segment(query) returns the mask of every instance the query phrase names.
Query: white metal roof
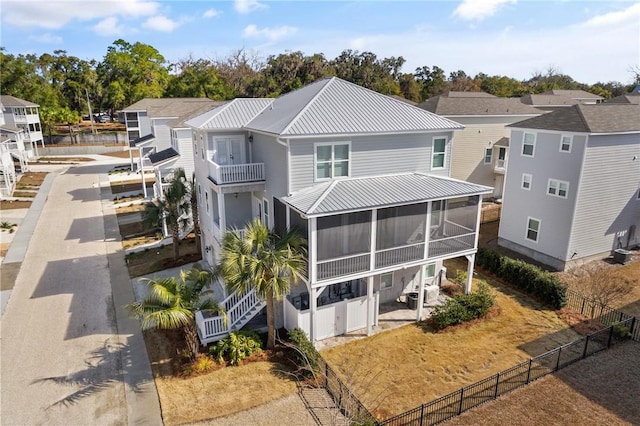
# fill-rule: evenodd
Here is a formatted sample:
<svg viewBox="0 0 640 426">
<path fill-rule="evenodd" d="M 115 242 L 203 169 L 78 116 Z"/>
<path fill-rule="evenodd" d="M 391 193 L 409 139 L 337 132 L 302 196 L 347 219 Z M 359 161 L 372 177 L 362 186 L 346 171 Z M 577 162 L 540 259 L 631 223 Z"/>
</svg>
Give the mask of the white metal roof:
<svg viewBox="0 0 640 426">
<path fill-rule="evenodd" d="M 240 129 L 257 116 L 262 111 L 270 105 L 274 100 L 269 98 L 238 98 L 203 113 L 186 121 L 185 124 L 191 127 L 201 129 Z"/>
<path fill-rule="evenodd" d="M 350 211 L 358 211 L 389 206 L 409 204 L 427 201 L 482 194 L 491 193 L 493 188 L 454 179 L 429 175 L 420 173 L 407 173 L 403 174 L 349 179 L 339 179 L 315 185 L 283 198 L 282 200 L 307 216 L 318 216 Z"/>
<path fill-rule="evenodd" d="M 283 136 L 331 135 L 397 133 L 419 132 L 458 129 L 464 128 L 461 124 L 408 104 L 404 102 L 334 77 L 323 79 L 297 90 L 286 94 L 274 100 L 272 104 L 253 120 L 245 126 L 247 130 L 253 130 Z"/>
</svg>

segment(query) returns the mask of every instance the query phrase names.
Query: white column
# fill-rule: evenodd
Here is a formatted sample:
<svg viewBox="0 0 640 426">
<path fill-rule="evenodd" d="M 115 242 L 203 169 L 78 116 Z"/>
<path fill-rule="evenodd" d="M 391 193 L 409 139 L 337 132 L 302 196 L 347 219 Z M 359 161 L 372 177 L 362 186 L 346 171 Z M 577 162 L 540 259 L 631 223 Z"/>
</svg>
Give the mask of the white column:
<svg viewBox="0 0 640 426">
<path fill-rule="evenodd" d="M 310 304 L 309 308 L 310 310 L 310 325 L 309 338 L 313 345 L 315 344 L 316 338 L 316 328 L 315 324 L 317 305 L 317 289 L 312 287 L 311 289 L 309 302 Z"/>
<path fill-rule="evenodd" d="M 373 291 L 374 277 L 370 275 L 367 279 L 367 321 L 366 319 L 367 327 L 367 335 L 370 336 L 373 332 L 373 325 L 372 323 L 374 311 L 374 301 L 375 303 Z"/>
<path fill-rule="evenodd" d="M 466 255 L 465 258 L 466 256 L 468 262 L 467 275 L 467 280 L 465 284 L 465 294 L 469 294 L 471 292 L 472 288 L 473 273 L 474 271 L 475 254 L 470 254 L 472 255 Z"/>
<path fill-rule="evenodd" d="M 428 249 L 430 242 L 431 220 L 431 218 L 432 202 L 428 202 L 427 205 L 427 211 L 425 229 L 425 243 L 424 250 L 423 259 L 428 259 Z"/>
<path fill-rule="evenodd" d="M 308 246 L 309 278 L 312 285 L 317 282 L 317 218 L 310 218 L 308 222 L 308 232 L 309 230 Z"/>
<path fill-rule="evenodd" d="M 477 248 L 478 246 L 479 232 L 481 216 L 482 205 L 482 201 L 483 197 L 480 193 L 478 204 L 476 221 L 475 234 L 474 248 Z"/>
<path fill-rule="evenodd" d="M 420 269 L 418 274 L 419 280 L 419 287 L 418 302 L 417 317 L 416 321 L 421 321 L 423 313 L 424 295 L 424 278 L 423 273 L 425 265 L 420 265 Z"/>
<path fill-rule="evenodd" d="M 370 235 L 371 233 L 370 252 L 370 271 L 374 271 L 376 268 L 375 256 L 376 252 L 376 245 L 377 223 L 377 209 L 373 209 L 371 215 L 371 230 Z"/>
<path fill-rule="evenodd" d="M 157 180 L 155 186 L 154 184 L 154 188 L 158 188 L 159 194 L 155 194 L 157 198 L 162 199 L 164 198 L 164 196 L 162 188 L 162 174 L 160 168 L 156 168 L 157 174 Z"/>
<path fill-rule="evenodd" d="M 141 150 L 139 150 L 140 158 L 139 156 L 140 163 L 140 167 L 142 183 L 144 197 L 145 199 L 148 197 L 145 179 L 144 167 L 142 154 Z"/>
<path fill-rule="evenodd" d="M 226 224 L 226 216 L 225 211 L 226 213 L 225 202 L 225 196 L 223 192 L 217 193 L 218 203 L 218 210 L 220 230 L 221 233 L 220 238 L 222 239 L 227 229 Z"/>
</svg>

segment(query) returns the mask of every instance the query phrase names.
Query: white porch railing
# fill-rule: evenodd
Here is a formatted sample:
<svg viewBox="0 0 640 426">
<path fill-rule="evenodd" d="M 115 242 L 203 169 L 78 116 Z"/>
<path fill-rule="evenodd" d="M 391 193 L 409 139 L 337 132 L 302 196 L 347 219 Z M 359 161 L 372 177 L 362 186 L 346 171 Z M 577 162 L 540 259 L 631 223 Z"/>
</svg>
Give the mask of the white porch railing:
<svg viewBox="0 0 640 426">
<path fill-rule="evenodd" d="M 200 311 L 196 313 L 196 323 L 201 343 L 204 345 L 220 340 L 228 335 L 232 331 L 239 329 L 243 326 L 256 314 L 264 307 L 265 303 L 253 290 L 242 295 L 235 293 L 231 294 L 223 301 L 219 304 L 225 309 L 225 316 L 218 315 L 208 317 Z"/>
<path fill-rule="evenodd" d="M 471 233 L 469 234 L 442 238 L 434 241 L 431 241 L 428 246 L 428 257 L 430 258 L 453 254 L 453 253 L 465 251 L 474 248 L 475 240 L 475 233 Z"/>
<path fill-rule="evenodd" d="M 420 243 L 413 245 L 388 249 L 376 252 L 376 268 L 383 268 L 389 266 L 400 264 L 411 261 L 419 260 L 424 257 L 424 243 Z"/>
<path fill-rule="evenodd" d="M 224 184 L 250 182 L 260 181 L 264 181 L 264 163 L 255 163 L 226 165 L 220 165 L 212 161 L 209 161 L 209 176 L 218 184 Z"/>
<path fill-rule="evenodd" d="M 506 170 L 506 160 L 502 159 L 498 159 L 495 161 L 494 172 L 502 174 L 504 174 Z"/>
<path fill-rule="evenodd" d="M 317 263 L 317 278 L 320 280 L 366 271 L 370 269 L 370 253 L 334 259 L 318 262 Z"/>
</svg>

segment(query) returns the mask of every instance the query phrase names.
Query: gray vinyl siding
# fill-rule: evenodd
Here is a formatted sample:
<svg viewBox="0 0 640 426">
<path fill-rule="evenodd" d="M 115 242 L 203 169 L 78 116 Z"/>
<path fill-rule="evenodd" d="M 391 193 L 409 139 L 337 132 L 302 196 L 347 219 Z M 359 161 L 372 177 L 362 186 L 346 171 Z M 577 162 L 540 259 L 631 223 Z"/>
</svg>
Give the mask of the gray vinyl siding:
<svg viewBox="0 0 640 426">
<path fill-rule="evenodd" d="M 635 225 L 637 229 L 636 234 L 640 231 L 640 202 L 637 198 L 640 185 L 640 134 L 626 135 L 589 136 L 588 147 L 584 161 L 584 165 L 569 252 L 577 251 L 577 258 L 608 252 L 618 247 L 618 236 L 625 249 L 627 244 L 627 234 L 631 226 Z"/>
<path fill-rule="evenodd" d="M 262 198 L 264 197 L 270 200 L 269 205 L 270 209 L 273 210 L 271 197 L 282 197 L 287 195 L 287 152 L 286 147 L 278 143 L 274 137 L 260 134 L 253 134 L 253 141 L 251 145 L 253 156 L 253 162 L 258 163 L 263 162 L 265 170 L 266 193 L 254 193 L 257 197 Z"/>
<path fill-rule="evenodd" d="M 490 147 L 501 138 L 509 136 L 510 130 L 504 126 L 531 116 L 510 116 L 508 117 L 448 117 L 466 126 L 464 130 L 454 132 L 452 145 L 451 177 L 487 186 L 495 186 L 496 176 L 494 172 L 494 157 L 489 165 L 484 163 L 485 149 Z"/>
<path fill-rule="evenodd" d="M 291 189 L 292 193 L 315 184 L 314 177 L 315 166 L 314 161 L 315 152 L 314 145 L 318 143 L 351 142 L 350 163 L 350 177 L 362 177 L 409 172 L 422 172 L 440 176 L 449 176 L 449 168 L 451 161 L 451 131 L 431 134 L 413 134 L 324 138 L 295 139 L 290 141 L 291 153 L 291 165 L 290 169 Z M 431 158 L 433 137 L 447 137 L 445 164 L 444 169 L 431 170 Z"/>
<path fill-rule="evenodd" d="M 152 133 L 151 122 L 146 112 L 138 112 L 138 120 L 139 132 L 141 137 L 144 136 L 148 135 Z"/>
<path fill-rule="evenodd" d="M 235 228 L 242 229 L 247 223 L 251 221 L 253 216 L 252 211 L 252 203 L 251 192 L 241 192 L 236 194 L 225 194 L 225 216 L 227 229 L 231 229 Z"/>
<path fill-rule="evenodd" d="M 184 169 L 186 178 L 190 179 L 194 170 L 193 141 L 191 131 L 187 130 L 179 130 L 178 135 L 176 151 L 180 153 L 180 158 L 176 162 L 174 166 L 175 168 L 180 167 Z"/>
<path fill-rule="evenodd" d="M 159 152 L 163 150 L 171 147 L 171 130 L 169 125 L 170 119 L 154 119 L 153 124 L 155 140 L 153 144 L 156 148 L 156 152 Z M 141 136 L 143 136 L 147 133 L 142 133 L 142 128 L 141 130 Z"/>
<path fill-rule="evenodd" d="M 511 134 L 509 161 L 505 183 L 499 237 L 512 242 L 528 250 L 527 255 L 534 257 L 531 252 L 538 252 L 550 257 L 564 261 L 567 257 L 569 241 L 580 176 L 581 165 L 586 137 L 579 135 L 574 136 L 571 154 L 559 152 L 561 133 L 531 132 L 536 134 L 534 158 L 522 156 L 523 131 L 513 130 Z M 550 178 L 569 182 L 569 186 L 567 198 L 560 198 L 547 194 L 548 182 Z M 537 243 L 525 238 L 529 216 L 541 221 Z M 532 174 L 532 185 L 529 191 L 521 188 L 522 173 Z"/>
</svg>

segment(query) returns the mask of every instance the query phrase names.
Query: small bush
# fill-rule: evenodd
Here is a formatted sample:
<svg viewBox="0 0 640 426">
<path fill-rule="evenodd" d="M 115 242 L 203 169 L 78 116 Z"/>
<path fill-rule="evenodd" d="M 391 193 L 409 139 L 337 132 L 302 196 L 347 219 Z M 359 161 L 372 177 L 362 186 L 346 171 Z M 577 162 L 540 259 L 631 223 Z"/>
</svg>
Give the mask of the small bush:
<svg viewBox="0 0 640 426">
<path fill-rule="evenodd" d="M 312 371 L 317 371 L 319 354 L 314 346 L 301 329 L 297 328 L 288 332 L 289 341 L 295 346 L 294 357 L 295 357 L 294 361 L 299 367 L 308 368 Z"/>
<path fill-rule="evenodd" d="M 503 279 L 507 282 L 534 296 L 558 310 L 567 304 L 567 288 L 557 276 L 541 269 L 522 260 L 509 258 L 489 249 L 483 248 L 479 248 L 476 258 L 477 266 Z"/>
<path fill-rule="evenodd" d="M 251 355 L 262 351 L 262 340 L 256 332 L 252 331 L 239 331 L 230 333 L 228 337 L 218 342 L 208 350 L 210 354 L 217 358 L 218 362 L 222 363 L 226 359 L 230 365 L 238 365 L 242 360 Z"/>
<path fill-rule="evenodd" d="M 487 284 L 483 282 L 478 284 L 478 290 L 469 294 L 458 295 L 453 298 L 446 301 L 445 305 L 436 307 L 432 316 L 432 320 L 437 329 L 443 329 L 449 326 L 458 324 L 485 316 L 493 305 L 495 301 Z"/>
<path fill-rule="evenodd" d="M 190 376 L 202 374 L 206 373 L 212 370 L 215 366 L 215 362 L 211 357 L 204 354 L 198 354 L 193 362 L 186 364 L 183 368 L 183 374 L 186 376 Z"/>
<path fill-rule="evenodd" d="M 465 286 L 467 279 L 467 272 L 463 270 L 458 270 L 454 279 L 453 280 L 455 283 L 463 287 Z"/>
<path fill-rule="evenodd" d="M 615 324 L 617 325 L 613 325 L 613 331 L 614 335 L 618 338 L 629 338 L 632 336 L 631 329 L 628 327 L 624 325 L 620 324 Z"/>
</svg>

